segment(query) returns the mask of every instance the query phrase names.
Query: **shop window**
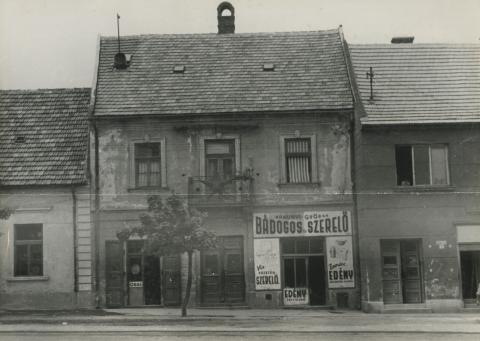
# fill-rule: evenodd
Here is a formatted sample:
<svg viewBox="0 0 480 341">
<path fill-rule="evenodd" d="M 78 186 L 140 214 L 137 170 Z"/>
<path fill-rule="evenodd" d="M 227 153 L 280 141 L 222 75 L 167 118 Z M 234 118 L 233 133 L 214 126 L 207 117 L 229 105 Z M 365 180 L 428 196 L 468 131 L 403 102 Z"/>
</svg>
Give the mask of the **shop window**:
<svg viewBox="0 0 480 341">
<path fill-rule="evenodd" d="M 402 186 L 415 186 L 438 185 L 449 185 L 448 172 L 448 150 L 446 145 L 427 145 L 420 144 L 418 145 L 404 145 L 396 146 L 395 152 L 397 179 L 397 185 Z"/>
<path fill-rule="evenodd" d="M 282 254 L 286 255 L 295 254 L 323 254 L 324 250 L 324 238 L 283 238 L 282 241 Z"/>
<path fill-rule="evenodd" d="M 23 224 L 14 226 L 14 276 L 43 276 L 43 228 L 42 224 Z"/>
</svg>

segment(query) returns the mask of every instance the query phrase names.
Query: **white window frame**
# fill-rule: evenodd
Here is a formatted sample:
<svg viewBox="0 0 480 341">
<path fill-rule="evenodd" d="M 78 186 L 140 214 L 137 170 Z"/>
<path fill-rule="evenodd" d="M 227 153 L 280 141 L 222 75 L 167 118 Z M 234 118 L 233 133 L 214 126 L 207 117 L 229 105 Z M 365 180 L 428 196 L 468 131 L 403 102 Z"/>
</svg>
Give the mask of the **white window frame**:
<svg viewBox="0 0 480 341">
<path fill-rule="evenodd" d="M 412 174 L 413 183 L 410 187 L 433 187 L 450 186 L 449 159 L 449 151 L 448 144 L 436 143 L 428 144 L 430 143 L 418 143 L 414 144 L 399 144 L 394 147 L 401 146 L 407 146 L 411 148 L 411 152 Z M 428 146 L 429 164 L 429 184 L 416 184 L 415 163 L 415 146 Z M 432 146 L 437 147 L 442 146 L 444 150 L 445 156 L 446 182 L 445 184 L 432 184 Z M 397 179 L 398 184 L 398 172 L 396 175 Z"/>
<path fill-rule="evenodd" d="M 151 187 L 152 188 L 166 188 L 167 186 L 166 151 L 166 138 L 153 138 L 148 140 L 144 139 L 131 140 L 129 146 L 129 187 L 132 189 L 144 189 L 144 187 L 138 187 L 136 186 L 135 161 L 135 145 L 141 143 L 160 143 L 160 162 L 161 182 L 160 186 Z M 149 187 L 145 187 L 147 190 Z"/>
<path fill-rule="evenodd" d="M 213 135 L 204 136 L 200 136 L 199 143 L 200 160 L 199 171 L 199 175 L 202 177 L 206 176 L 205 161 L 205 141 L 212 140 L 234 140 L 235 158 L 235 170 L 236 174 L 241 174 L 241 167 L 240 160 L 241 162 L 240 151 L 240 136 L 237 134 L 222 134 L 221 136 Z"/>
<path fill-rule="evenodd" d="M 317 153 L 317 149 L 316 134 L 306 135 L 288 134 L 290 135 L 281 135 L 279 140 L 280 146 L 280 183 L 283 184 L 297 185 L 318 183 L 318 174 Z M 307 183 L 297 183 L 287 182 L 286 154 L 285 153 L 285 139 L 310 139 L 311 153 L 311 181 Z"/>
</svg>

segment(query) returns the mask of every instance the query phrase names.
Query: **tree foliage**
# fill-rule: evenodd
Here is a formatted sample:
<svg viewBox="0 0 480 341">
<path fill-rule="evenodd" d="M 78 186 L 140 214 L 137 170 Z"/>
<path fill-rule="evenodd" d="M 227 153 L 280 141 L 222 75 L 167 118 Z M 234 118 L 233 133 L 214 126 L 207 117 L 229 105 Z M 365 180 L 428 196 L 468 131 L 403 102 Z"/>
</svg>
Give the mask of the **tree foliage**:
<svg viewBox="0 0 480 341">
<path fill-rule="evenodd" d="M 126 240 L 133 236 L 143 237 L 145 240 L 145 253 L 159 255 L 159 256 L 180 254 L 187 253 L 188 257 L 188 275 L 185 295 L 182 305 L 182 316 L 186 316 L 186 307 L 189 301 L 192 279 L 192 256 L 194 251 L 216 247 L 216 239 L 215 234 L 205 229 L 203 223 L 206 214 L 188 206 L 186 202 L 176 195 L 173 195 L 163 200 L 160 196 L 150 196 L 148 199 L 148 213 L 140 215 L 140 226 L 136 227 L 127 228 L 119 232 L 116 236 L 121 240 Z"/>
<path fill-rule="evenodd" d="M 9 218 L 12 212 L 12 210 L 8 208 L 0 208 L 0 220 L 5 220 Z"/>
</svg>

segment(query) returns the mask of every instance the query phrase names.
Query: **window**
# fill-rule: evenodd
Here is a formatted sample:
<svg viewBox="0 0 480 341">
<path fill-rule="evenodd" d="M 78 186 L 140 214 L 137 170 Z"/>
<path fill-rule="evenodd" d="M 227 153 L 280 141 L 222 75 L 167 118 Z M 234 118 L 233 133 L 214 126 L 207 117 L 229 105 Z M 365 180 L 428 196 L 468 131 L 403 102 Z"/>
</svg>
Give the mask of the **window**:
<svg viewBox="0 0 480 341">
<path fill-rule="evenodd" d="M 419 144 L 417 145 L 404 145 L 396 146 L 395 153 L 397 177 L 397 185 L 402 186 L 449 185 L 448 172 L 448 150 L 446 145 L 433 145 Z"/>
<path fill-rule="evenodd" d="M 308 138 L 289 138 L 285 140 L 286 181 L 289 183 L 306 183 L 311 182 L 312 176 L 312 163 L 311 140 Z"/>
<path fill-rule="evenodd" d="M 43 245 L 42 224 L 23 224 L 14 226 L 14 276 L 43 276 Z"/>
<path fill-rule="evenodd" d="M 228 179 L 233 177 L 235 174 L 235 140 L 205 140 L 205 154 L 206 176 L 210 178 Z"/>
<path fill-rule="evenodd" d="M 161 158 L 160 143 L 136 143 L 134 147 L 135 163 L 135 187 L 139 188 L 144 187 L 158 187 L 162 185 Z"/>
</svg>

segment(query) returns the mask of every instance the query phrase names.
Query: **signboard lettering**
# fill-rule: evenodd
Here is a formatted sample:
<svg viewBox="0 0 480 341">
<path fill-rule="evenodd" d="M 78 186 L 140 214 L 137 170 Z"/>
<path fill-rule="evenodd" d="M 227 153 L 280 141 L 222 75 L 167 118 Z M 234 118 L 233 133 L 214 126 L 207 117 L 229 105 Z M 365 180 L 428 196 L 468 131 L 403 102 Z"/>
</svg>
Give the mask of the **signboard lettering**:
<svg viewBox="0 0 480 341">
<path fill-rule="evenodd" d="M 308 305 L 309 303 L 309 292 L 308 288 L 285 288 L 283 291 L 283 297 L 284 305 Z"/>
<path fill-rule="evenodd" d="M 352 240 L 351 236 L 334 236 L 336 237 L 326 237 L 327 259 L 328 282 L 329 288 L 351 288 L 355 286 L 354 278 L 353 257 Z"/>
<path fill-rule="evenodd" d="M 280 253 L 279 240 L 275 238 L 276 239 L 254 239 L 254 254 L 255 276 L 255 284 L 256 290 L 277 290 L 281 289 L 280 276 Z"/>
</svg>

